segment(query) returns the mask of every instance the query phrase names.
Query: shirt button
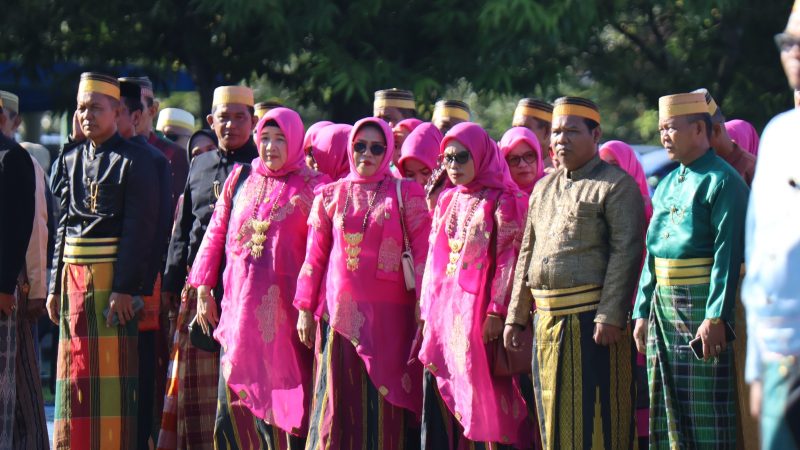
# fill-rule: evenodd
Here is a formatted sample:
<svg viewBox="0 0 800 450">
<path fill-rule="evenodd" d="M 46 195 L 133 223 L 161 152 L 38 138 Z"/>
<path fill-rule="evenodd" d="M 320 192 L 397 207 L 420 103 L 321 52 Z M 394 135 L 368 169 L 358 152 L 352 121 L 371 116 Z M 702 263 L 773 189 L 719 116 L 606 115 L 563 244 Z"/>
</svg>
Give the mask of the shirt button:
<svg viewBox="0 0 800 450">
<path fill-rule="evenodd" d="M 668 232 L 664 232 L 662 235 L 663 238 L 666 239 L 670 237 L 670 233 Z"/>
<path fill-rule="evenodd" d="M 543 290 L 547 290 L 549 289 L 548 285 L 543 284 L 541 288 Z"/>
<path fill-rule="evenodd" d="M 82 222 L 83 227 L 87 227 L 88 225 L 88 221 L 85 220 L 83 221 Z"/>
<path fill-rule="evenodd" d="M 549 258 L 548 257 L 544 257 L 546 258 L 543 258 L 543 263 L 546 264 L 549 262 Z"/>
<path fill-rule="evenodd" d="M 573 183 L 572 182 L 568 182 L 567 184 L 566 182 L 565 189 L 567 189 L 571 188 Z"/>
</svg>

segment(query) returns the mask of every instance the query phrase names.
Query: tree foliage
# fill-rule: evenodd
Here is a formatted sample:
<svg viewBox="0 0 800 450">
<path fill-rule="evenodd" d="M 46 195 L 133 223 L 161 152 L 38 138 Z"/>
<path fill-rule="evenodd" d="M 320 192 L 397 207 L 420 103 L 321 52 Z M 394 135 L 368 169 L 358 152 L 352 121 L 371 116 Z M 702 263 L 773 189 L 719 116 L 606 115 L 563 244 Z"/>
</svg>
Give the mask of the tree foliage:
<svg viewBox="0 0 800 450">
<path fill-rule="evenodd" d="M 315 105 L 336 121 L 352 121 L 368 113 L 374 90 L 393 86 L 414 89 L 422 115 L 427 116 L 434 101 L 466 83 L 493 122 L 508 119 L 502 105 L 512 108 L 516 97 L 535 96 L 551 99 L 563 94 L 581 94 L 597 100 L 603 112 L 607 135 L 639 142 L 655 140 L 654 113 L 660 95 L 708 87 L 728 116 L 748 119 L 761 127 L 772 115 L 789 106 L 790 97 L 771 36 L 782 29 L 791 6 L 782 2 L 761 3 L 750 0 L 579 0 L 259 0 L 158 0 L 85 2 L 77 0 L 6 0 L 6 13 L 0 19 L 4 35 L 0 42 L 0 60 L 13 62 L 21 74 L 32 76 L 65 61 L 78 63 L 80 67 L 147 73 L 158 81 L 168 80 L 180 69 L 190 73 L 200 94 L 200 113 L 208 110 L 214 85 L 259 79 L 292 92 L 292 99 L 303 105 Z M 58 73 L 56 87 L 64 109 L 70 108 L 78 73 Z M 491 129 L 501 129 L 503 124 L 491 122 Z"/>
</svg>

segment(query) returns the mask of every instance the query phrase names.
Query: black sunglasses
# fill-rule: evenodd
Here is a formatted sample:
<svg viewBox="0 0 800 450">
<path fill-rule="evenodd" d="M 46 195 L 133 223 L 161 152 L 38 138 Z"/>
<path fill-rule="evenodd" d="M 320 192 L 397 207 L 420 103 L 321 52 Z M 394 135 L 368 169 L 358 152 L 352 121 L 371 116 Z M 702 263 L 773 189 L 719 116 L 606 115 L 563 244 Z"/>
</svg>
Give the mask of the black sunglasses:
<svg viewBox="0 0 800 450">
<path fill-rule="evenodd" d="M 356 142 L 353 147 L 354 152 L 359 153 L 364 153 L 368 150 L 375 156 L 380 156 L 386 152 L 386 147 L 387 146 L 375 143 L 368 146 L 365 142 Z"/>
<path fill-rule="evenodd" d="M 537 160 L 537 156 L 535 152 L 528 152 L 522 155 L 511 155 L 506 158 L 507 162 L 510 167 L 516 167 L 520 165 L 521 161 L 525 161 L 529 165 L 533 165 Z"/>
<path fill-rule="evenodd" d="M 443 157 L 445 164 L 448 164 L 454 162 L 460 165 L 467 163 L 471 158 L 471 153 L 468 151 L 464 151 L 457 153 L 452 153 L 444 154 Z"/>
<path fill-rule="evenodd" d="M 795 46 L 800 46 L 800 37 L 795 36 L 785 33 L 779 33 L 774 36 L 775 42 L 779 50 L 784 51 L 789 51 Z"/>
</svg>

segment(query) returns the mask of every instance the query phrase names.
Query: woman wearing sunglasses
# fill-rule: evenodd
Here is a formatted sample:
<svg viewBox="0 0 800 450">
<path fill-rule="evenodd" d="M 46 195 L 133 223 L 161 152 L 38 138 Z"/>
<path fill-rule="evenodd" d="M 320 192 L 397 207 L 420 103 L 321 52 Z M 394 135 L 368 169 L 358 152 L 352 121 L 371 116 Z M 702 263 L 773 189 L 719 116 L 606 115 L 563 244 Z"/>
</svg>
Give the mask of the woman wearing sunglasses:
<svg viewBox="0 0 800 450">
<path fill-rule="evenodd" d="M 329 179 L 305 167 L 302 147 L 303 125 L 300 117 L 295 111 L 285 108 L 276 108 L 267 112 L 256 128 L 259 157 L 253 160 L 250 167 L 235 169 L 225 183 L 189 277 L 189 282 L 198 292 L 198 322 L 206 331 L 214 329 L 214 337 L 221 343 L 220 382 L 217 414 L 214 434 L 215 448 L 271 448 L 277 442 L 279 448 L 302 449 L 308 427 L 308 408 L 312 395 L 312 372 L 313 354 L 299 340 L 294 329 L 298 313 L 292 306 L 297 278 L 305 253 L 308 217 L 314 198 L 314 189 Z M 221 318 L 211 291 L 216 284 L 223 259 L 227 262 L 223 276 L 224 292 Z"/>
<path fill-rule="evenodd" d="M 493 376 L 487 358 L 487 348 L 501 337 L 527 206 L 525 195 L 516 186 L 495 143 L 481 127 L 473 123 L 460 123 L 448 132 L 441 145 L 448 176 L 455 187 L 444 192 L 440 197 L 435 211 L 421 299 L 421 314 L 424 321 L 424 339 L 419 358 L 426 367 L 424 383 L 423 449 L 452 449 L 469 447 L 473 443 L 523 448 L 531 445 L 531 424 L 527 420 L 526 405 L 514 377 Z"/>
<path fill-rule="evenodd" d="M 398 449 L 419 447 L 419 418 L 422 407 L 421 379 L 422 369 L 418 362 L 409 365 L 408 357 L 417 326 L 415 308 L 425 260 L 430 224 L 422 188 L 414 182 L 393 178 L 389 171 L 394 140 L 391 128 L 379 118 L 366 118 L 357 122 L 350 133 L 348 151 L 350 175 L 319 190 L 309 220 L 309 238 L 305 262 L 300 270 L 295 305 L 300 311 L 297 327 L 301 340 L 310 348 L 316 339 L 319 357 L 307 449 L 340 448 Z M 417 271 L 406 278 L 406 264 Z M 319 329 L 317 334 L 314 312 L 318 312 Z M 398 204 L 398 189 L 403 203 Z"/>
<path fill-rule="evenodd" d="M 400 151 L 398 168 L 403 178 L 412 179 L 423 187 L 427 184 L 433 172 L 438 166 L 440 144 L 442 140 L 442 133 L 431 123 L 423 123 L 417 127 L 406 137 Z M 433 210 L 435 202 L 428 207 Z"/>
<path fill-rule="evenodd" d="M 504 134 L 500 142 L 500 149 L 508 165 L 511 177 L 520 189 L 527 194 L 531 193 L 536 182 L 544 176 L 544 169 L 541 146 L 535 134 L 526 127 L 513 127 Z"/>
</svg>

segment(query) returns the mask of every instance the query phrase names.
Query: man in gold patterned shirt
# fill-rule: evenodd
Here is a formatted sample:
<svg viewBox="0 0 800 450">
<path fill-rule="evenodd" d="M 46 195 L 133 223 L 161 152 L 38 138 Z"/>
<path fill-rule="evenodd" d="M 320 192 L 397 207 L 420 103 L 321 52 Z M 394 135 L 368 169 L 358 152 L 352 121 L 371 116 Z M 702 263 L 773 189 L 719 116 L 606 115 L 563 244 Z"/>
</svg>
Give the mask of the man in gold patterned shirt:
<svg viewBox="0 0 800 450">
<path fill-rule="evenodd" d="M 517 265 L 504 336 L 506 348 L 511 352 L 520 347 L 520 330 L 529 325 L 531 310 L 535 303 L 533 326 L 533 379 L 542 442 L 545 449 L 633 448 L 634 442 L 634 389 L 632 375 L 633 352 L 628 320 L 642 259 L 645 224 L 643 200 L 635 181 L 622 170 L 599 160 L 597 146 L 601 135 L 600 115 L 594 102 L 581 98 L 563 97 L 555 101 L 552 128 L 552 147 L 562 166 L 558 171 L 540 181 L 533 190 L 522 246 Z"/>
</svg>

